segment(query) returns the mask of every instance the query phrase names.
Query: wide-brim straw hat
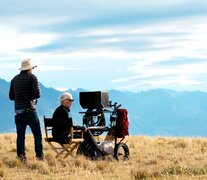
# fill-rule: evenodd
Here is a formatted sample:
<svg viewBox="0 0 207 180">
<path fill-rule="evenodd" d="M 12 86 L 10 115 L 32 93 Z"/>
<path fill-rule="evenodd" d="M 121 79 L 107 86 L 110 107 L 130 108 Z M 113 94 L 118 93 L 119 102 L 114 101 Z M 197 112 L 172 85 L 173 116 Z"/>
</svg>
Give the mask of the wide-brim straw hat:
<svg viewBox="0 0 207 180">
<path fill-rule="evenodd" d="M 33 65 L 32 61 L 30 60 L 32 59 L 26 59 L 28 60 L 23 60 L 21 63 L 21 68 L 20 66 L 19 70 L 27 70 L 32 69 L 36 67 L 37 67 L 37 65 Z"/>
</svg>

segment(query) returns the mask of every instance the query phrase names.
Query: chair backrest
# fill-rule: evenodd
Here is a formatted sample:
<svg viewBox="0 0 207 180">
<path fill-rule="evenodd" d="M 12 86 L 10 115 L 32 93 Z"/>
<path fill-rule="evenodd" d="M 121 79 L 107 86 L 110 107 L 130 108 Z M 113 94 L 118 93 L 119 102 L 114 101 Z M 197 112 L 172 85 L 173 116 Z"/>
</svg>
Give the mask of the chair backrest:
<svg viewBox="0 0 207 180">
<path fill-rule="evenodd" d="M 83 136 L 84 131 L 82 130 L 75 130 L 73 129 L 73 125 L 72 118 L 68 118 L 67 121 L 66 119 L 59 119 L 58 121 L 61 125 L 61 123 L 65 124 L 69 129 L 71 137 L 71 141 L 69 142 L 77 143 L 82 142 L 84 141 Z M 56 121 L 52 118 L 48 118 L 44 116 L 44 120 L 45 134 L 45 140 L 47 140 L 47 141 L 52 138 L 53 138 L 52 136 L 52 132 L 53 126 L 55 122 Z M 74 138 L 74 133 L 76 133 L 80 134 L 80 137 L 78 138 Z M 66 120 L 66 123 L 66 124 L 62 121 L 64 121 Z"/>
<path fill-rule="evenodd" d="M 48 118 L 44 117 L 44 123 L 45 127 L 53 127 L 53 119 L 52 118 Z"/>
<path fill-rule="evenodd" d="M 53 123 L 54 122 L 52 118 L 48 118 L 44 116 L 44 122 L 45 132 L 46 138 L 49 138 L 49 132 L 51 132 L 52 131 Z"/>
<path fill-rule="evenodd" d="M 44 122 L 45 132 L 46 138 L 49 138 L 49 132 L 51 136 L 52 129 L 55 123 L 56 122 L 57 124 L 57 121 L 54 121 L 56 120 L 52 118 L 48 118 L 44 116 Z M 72 118 L 67 118 L 69 119 L 62 118 L 64 119 L 58 119 L 58 123 L 60 125 L 66 126 L 68 129 L 71 129 L 73 126 Z"/>
</svg>

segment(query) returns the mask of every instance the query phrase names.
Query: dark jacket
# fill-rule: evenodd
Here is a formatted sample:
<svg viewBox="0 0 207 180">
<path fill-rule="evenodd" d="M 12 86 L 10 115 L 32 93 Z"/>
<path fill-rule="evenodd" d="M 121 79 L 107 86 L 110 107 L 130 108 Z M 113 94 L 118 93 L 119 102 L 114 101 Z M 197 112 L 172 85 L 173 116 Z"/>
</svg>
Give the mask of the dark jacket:
<svg viewBox="0 0 207 180">
<path fill-rule="evenodd" d="M 62 140 L 67 140 L 70 132 L 70 128 L 73 126 L 72 122 L 72 118 L 69 118 L 69 114 L 68 114 L 70 110 L 65 108 L 63 105 L 60 105 L 55 111 L 53 114 L 53 127 L 52 132 L 53 138 L 60 142 Z"/>
<path fill-rule="evenodd" d="M 36 101 L 40 96 L 41 95 L 40 90 L 39 84 L 36 76 L 32 74 L 28 73 L 28 71 L 21 71 L 20 74 L 16 75 L 11 81 L 9 93 L 9 97 L 10 99 L 15 101 L 15 110 L 26 109 L 35 109 Z"/>
</svg>

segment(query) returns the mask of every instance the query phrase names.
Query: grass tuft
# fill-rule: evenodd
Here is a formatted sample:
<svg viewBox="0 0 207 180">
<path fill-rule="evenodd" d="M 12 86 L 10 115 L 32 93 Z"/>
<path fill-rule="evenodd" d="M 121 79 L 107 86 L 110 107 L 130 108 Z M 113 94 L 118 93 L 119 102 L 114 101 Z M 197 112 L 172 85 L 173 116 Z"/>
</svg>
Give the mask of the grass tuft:
<svg viewBox="0 0 207 180">
<path fill-rule="evenodd" d="M 2 160 L 5 166 L 9 167 L 7 168 L 12 168 L 19 167 L 21 163 L 20 162 L 19 160 L 15 158 L 5 157 L 6 158 L 2 158 L 4 159 Z"/>
<path fill-rule="evenodd" d="M 43 162 L 37 161 L 36 161 L 29 163 L 27 166 L 28 168 L 34 171 L 37 170 L 39 173 L 44 174 L 49 174 L 50 172 L 49 168 L 48 168 L 47 164 L 46 164 Z"/>
<path fill-rule="evenodd" d="M 175 148 L 183 148 L 183 149 L 187 147 L 187 143 L 184 141 L 179 141 L 175 144 Z"/>
<path fill-rule="evenodd" d="M 3 177 L 4 175 L 4 169 L 2 168 L 0 168 L 0 177 Z"/>
<path fill-rule="evenodd" d="M 150 175 L 149 172 L 145 169 L 141 169 L 139 170 L 135 170 L 131 171 L 131 175 L 134 180 L 143 180 L 148 178 L 151 177 L 151 173 Z"/>
<path fill-rule="evenodd" d="M 56 166 L 57 164 L 57 160 L 54 155 L 50 154 L 52 153 L 47 153 L 45 156 L 45 160 L 48 164 L 50 166 Z"/>
<path fill-rule="evenodd" d="M 170 167 L 163 170 L 162 173 L 162 174 L 167 175 L 183 175 L 181 174 L 193 176 L 202 175 L 207 175 L 207 168 L 205 167 L 200 167 L 202 168 L 196 167 L 189 167 L 173 166 L 175 167 Z"/>
</svg>

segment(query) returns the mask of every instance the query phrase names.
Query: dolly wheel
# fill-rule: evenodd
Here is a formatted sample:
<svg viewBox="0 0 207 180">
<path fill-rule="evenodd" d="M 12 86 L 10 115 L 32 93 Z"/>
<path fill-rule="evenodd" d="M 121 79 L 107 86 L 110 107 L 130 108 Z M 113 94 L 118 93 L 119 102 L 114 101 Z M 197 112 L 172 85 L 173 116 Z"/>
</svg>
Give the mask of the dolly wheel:
<svg viewBox="0 0 207 180">
<path fill-rule="evenodd" d="M 119 161 L 124 161 L 129 159 L 129 150 L 128 146 L 124 143 L 119 143 L 115 146 L 114 151 L 114 157 Z"/>
</svg>

